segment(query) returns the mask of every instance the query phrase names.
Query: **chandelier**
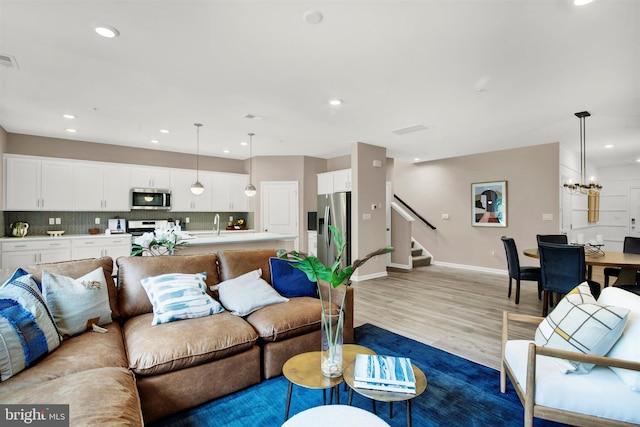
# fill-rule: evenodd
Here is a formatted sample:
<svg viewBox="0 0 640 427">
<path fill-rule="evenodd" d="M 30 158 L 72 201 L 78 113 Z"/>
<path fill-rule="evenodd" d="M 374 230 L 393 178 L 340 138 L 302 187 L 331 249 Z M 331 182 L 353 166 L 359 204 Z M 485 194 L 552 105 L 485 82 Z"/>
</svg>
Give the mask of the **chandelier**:
<svg viewBox="0 0 640 427">
<path fill-rule="evenodd" d="M 587 184 L 586 171 L 587 167 L 586 160 L 586 148 L 585 125 L 585 119 L 591 115 L 588 111 L 576 112 L 575 114 L 580 120 L 580 170 L 581 173 L 580 182 L 574 183 L 571 180 L 563 185 L 569 194 L 584 195 L 593 195 L 598 194 L 603 187 L 592 180 Z"/>
</svg>

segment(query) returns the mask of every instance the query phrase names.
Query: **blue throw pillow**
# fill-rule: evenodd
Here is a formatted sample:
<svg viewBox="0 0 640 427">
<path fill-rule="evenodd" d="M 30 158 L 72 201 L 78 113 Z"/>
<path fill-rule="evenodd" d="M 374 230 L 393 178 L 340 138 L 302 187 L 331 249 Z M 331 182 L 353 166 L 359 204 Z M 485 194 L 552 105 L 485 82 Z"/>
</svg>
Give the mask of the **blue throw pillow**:
<svg viewBox="0 0 640 427">
<path fill-rule="evenodd" d="M 273 287 L 283 296 L 288 298 L 305 296 L 316 297 L 318 296 L 316 283 L 309 281 L 306 274 L 302 271 L 292 266 L 290 262 L 284 259 L 273 257 L 270 258 L 271 282 Z"/>
<path fill-rule="evenodd" d="M 32 365 L 40 358 L 56 349 L 62 342 L 51 314 L 40 291 L 30 274 L 18 268 L 11 278 L 0 287 L 0 381 L 4 381 Z"/>
</svg>

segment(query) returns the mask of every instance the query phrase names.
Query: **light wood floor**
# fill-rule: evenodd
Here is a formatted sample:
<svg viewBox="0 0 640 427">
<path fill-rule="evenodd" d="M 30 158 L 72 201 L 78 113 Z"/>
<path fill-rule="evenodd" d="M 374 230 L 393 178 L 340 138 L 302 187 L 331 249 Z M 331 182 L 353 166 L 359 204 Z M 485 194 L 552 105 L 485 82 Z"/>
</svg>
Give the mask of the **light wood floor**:
<svg viewBox="0 0 640 427">
<path fill-rule="evenodd" d="M 542 304 L 537 297 L 537 284 L 533 282 L 521 282 L 520 305 L 515 305 L 515 280 L 511 299 L 507 298 L 508 276 L 445 266 L 432 265 L 407 271 L 389 269 L 388 277 L 353 283 L 355 299 L 354 326 L 369 323 L 495 369 L 499 369 L 500 357 L 502 314 L 504 310 L 540 316 L 542 312 Z M 515 329 L 512 336 L 531 340 L 536 329 Z M 602 283 L 602 270 L 594 266 L 593 279 Z"/>
</svg>

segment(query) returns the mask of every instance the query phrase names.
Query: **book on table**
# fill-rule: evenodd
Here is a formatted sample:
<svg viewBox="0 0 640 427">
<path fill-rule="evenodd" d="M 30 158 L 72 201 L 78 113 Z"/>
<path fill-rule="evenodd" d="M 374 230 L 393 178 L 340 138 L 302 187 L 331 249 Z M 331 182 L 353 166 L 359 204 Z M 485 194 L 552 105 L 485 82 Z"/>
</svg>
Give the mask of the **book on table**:
<svg viewBox="0 0 640 427">
<path fill-rule="evenodd" d="M 354 386 L 360 388 L 409 393 L 416 393 L 416 381 L 410 359 L 405 357 L 390 356 L 384 355 L 373 355 L 357 354 L 354 369 Z"/>
</svg>

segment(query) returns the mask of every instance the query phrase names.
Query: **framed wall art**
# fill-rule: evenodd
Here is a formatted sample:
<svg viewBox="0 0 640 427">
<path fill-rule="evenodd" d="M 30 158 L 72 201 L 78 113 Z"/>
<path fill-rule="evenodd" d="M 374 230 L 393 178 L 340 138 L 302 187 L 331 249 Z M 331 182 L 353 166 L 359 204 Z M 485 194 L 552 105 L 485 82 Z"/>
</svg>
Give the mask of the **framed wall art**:
<svg viewBox="0 0 640 427">
<path fill-rule="evenodd" d="M 493 182 L 471 183 L 472 220 L 472 225 L 480 227 L 507 227 L 507 181 L 497 181 Z"/>
</svg>

